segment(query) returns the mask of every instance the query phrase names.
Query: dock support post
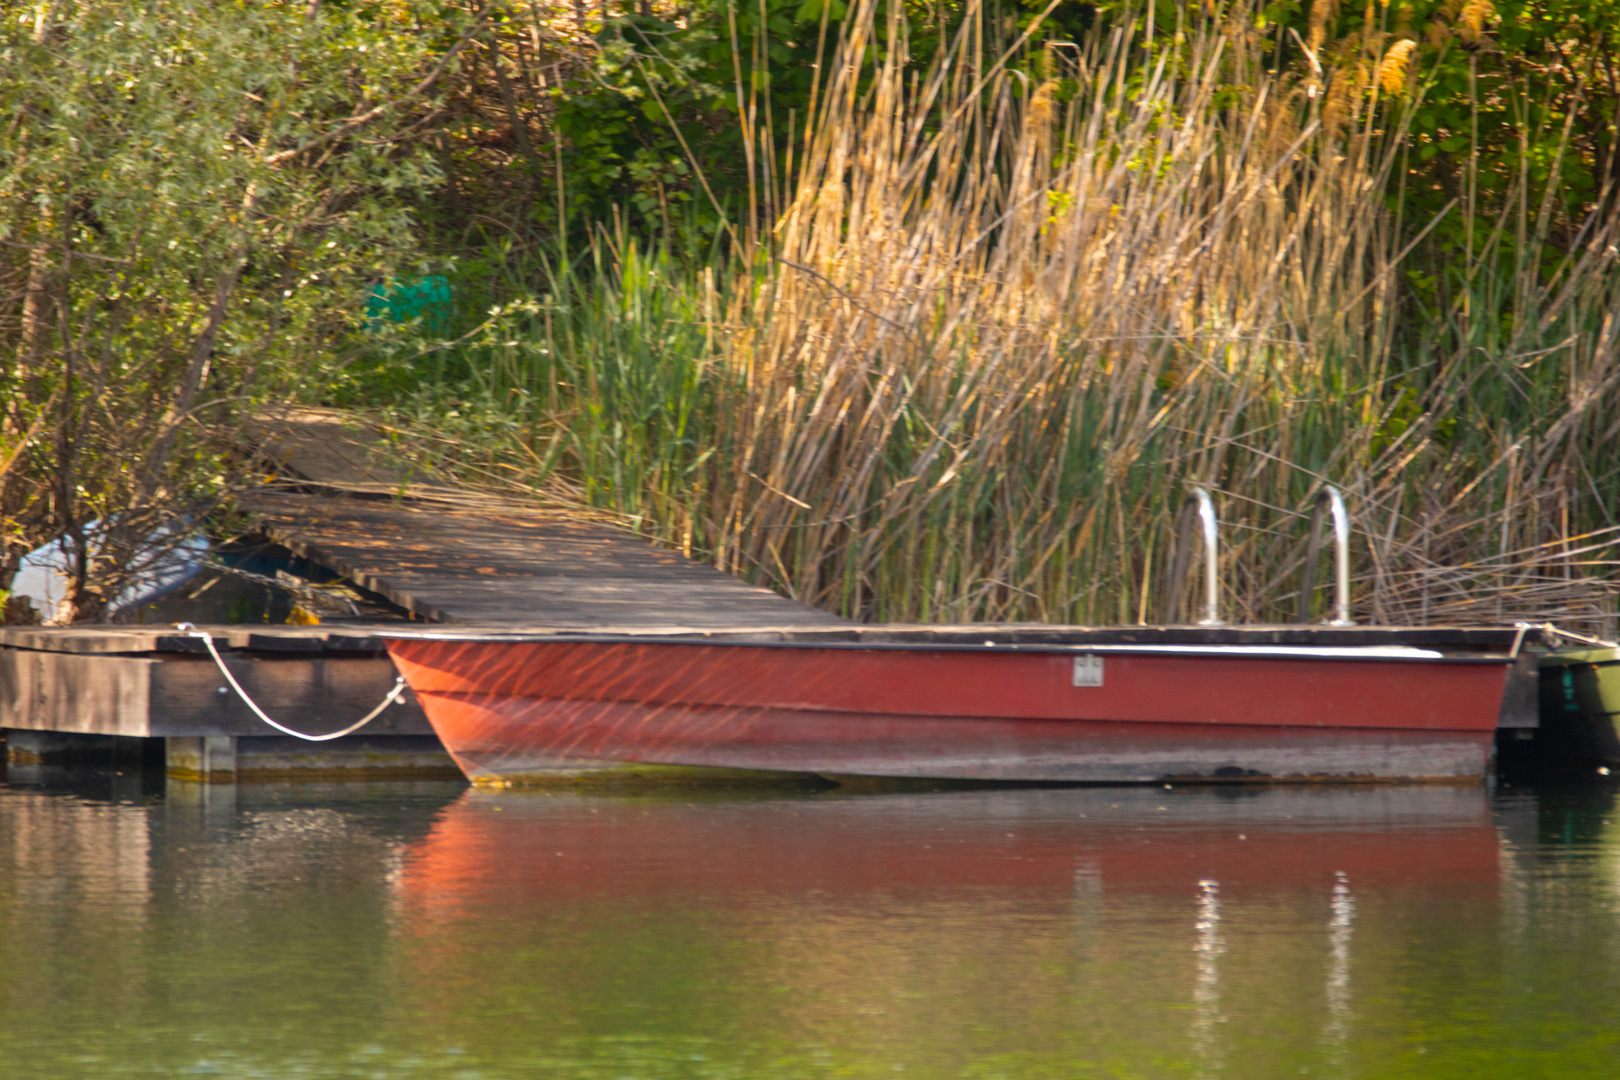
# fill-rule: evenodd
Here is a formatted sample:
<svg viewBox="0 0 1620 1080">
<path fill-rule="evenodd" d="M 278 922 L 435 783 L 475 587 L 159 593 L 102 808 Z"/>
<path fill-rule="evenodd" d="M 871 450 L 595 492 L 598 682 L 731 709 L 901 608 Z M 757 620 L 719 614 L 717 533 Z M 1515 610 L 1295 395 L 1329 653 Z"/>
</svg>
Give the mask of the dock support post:
<svg viewBox="0 0 1620 1080">
<path fill-rule="evenodd" d="M 195 737 L 168 737 L 167 742 L 167 772 L 170 777 L 206 783 L 235 783 L 237 770 L 236 736 L 200 736 Z"/>
</svg>

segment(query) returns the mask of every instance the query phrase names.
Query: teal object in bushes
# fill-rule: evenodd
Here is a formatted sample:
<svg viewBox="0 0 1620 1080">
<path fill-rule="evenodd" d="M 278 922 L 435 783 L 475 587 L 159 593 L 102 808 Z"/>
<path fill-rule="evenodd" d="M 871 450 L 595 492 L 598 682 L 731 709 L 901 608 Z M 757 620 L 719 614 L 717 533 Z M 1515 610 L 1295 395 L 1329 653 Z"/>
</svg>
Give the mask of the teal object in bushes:
<svg viewBox="0 0 1620 1080">
<path fill-rule="evenodd" d="M 412 281 L 396 281 L 374 285 L 367 297 L 366 312 L 368 325 L 375 326 L 385 319 L 399 324 L 421 319 L 423 328 L 436 333 L 446 332 L 450 326 L 453 307 L 453 292 L 448 279 L 442 276 L 432 275 Z"/>
</svg>

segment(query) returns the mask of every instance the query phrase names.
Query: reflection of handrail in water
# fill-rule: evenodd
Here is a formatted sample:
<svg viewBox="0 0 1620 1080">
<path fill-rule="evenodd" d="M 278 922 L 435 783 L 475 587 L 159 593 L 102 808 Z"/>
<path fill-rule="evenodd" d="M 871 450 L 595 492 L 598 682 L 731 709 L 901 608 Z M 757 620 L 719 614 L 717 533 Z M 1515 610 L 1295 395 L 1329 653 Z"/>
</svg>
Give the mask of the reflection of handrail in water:
<svg viewBox="0 0 1620 1080">
<path fill-rule="evenodd" d="M 1325 1033 L 1326 1041 L 1341 1049 L 1348 1038 L 1348 1024 L 1350 1017 L 1350 949 L 1355 911 L 1355 901 L 1350 888 L 1347 874 L 1337 871 L 1330 905 L 1331 915 L 1329 922 L 1330 964 L 1326 988 L 1326 998 L 1330 1018 Z"/>
<path fill-rule="evenodd" d="M 1193 1027 L 1193 1050 L 1204 1072 L 1211 1073 L 1220 1071 L 1220 1057 L 1215 1040 L 1215 1025 L 1220 1022 L 1219 958 L 1226 950 L 1221 932 L 1220 885 L 1215 879 L 1199 880 L 1198 915 L 1195 925 L 1197 937 L 1194 949 L 1197 959 L 1196 978 L 1193 995 L 1196 1012 Z"/>
</svg>

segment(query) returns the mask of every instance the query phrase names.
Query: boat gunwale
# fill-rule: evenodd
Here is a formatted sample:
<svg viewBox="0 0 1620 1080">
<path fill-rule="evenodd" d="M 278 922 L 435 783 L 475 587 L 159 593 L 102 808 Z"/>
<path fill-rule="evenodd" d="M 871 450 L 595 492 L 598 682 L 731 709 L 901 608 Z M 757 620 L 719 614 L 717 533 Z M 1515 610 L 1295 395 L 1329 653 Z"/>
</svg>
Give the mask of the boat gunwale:
<svg viewBox="0 0 1620 1080">
<path fill-rule="evenodd" d="M 877 652 L 948 652 L 1069 656 L 1092 655 L 1126 655 L 1226 659 L 1279 660 L 1318 662 L 1496 665 L 1513 664 L 1517 658 L 1511 653 L 1444 654 L 1425 651 L 1420 655 L 1372 651 L 1391 649 L 1390 645 L 1367 645 L 1365 655 L 1352 652 L 1357 646 L 1240 645 L 1194 645 L 1141 643 L 1068 644 L 1052 642 L 979 643 L 900 641 L 783 641 L 720 639 L 681 635 L 615 635 L 580 633 L 500 633 L 409 632 L 377 634 L 384 642 L 405 641 L 459 642 L 496 645 L 519 644 L 574 644 L 683 646 Z"/>
</svg>

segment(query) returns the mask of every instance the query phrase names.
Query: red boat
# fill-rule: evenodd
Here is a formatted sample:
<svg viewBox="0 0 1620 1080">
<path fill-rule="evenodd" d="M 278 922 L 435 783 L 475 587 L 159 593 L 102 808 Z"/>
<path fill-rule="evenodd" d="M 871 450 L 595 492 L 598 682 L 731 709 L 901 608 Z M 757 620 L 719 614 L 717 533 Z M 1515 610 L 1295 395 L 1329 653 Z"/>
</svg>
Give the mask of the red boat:
<svg viewBox="0 0 1620 1080">
<path fill-rule="evenodd" d="M 693 768 L 872 777 L 1101 782 L 1192 780 L 1445 780 L 1483 775 L 1510 677 L 1526 634 L 1524 628 L 1214 627 L 876 627 L 791 630 L 532 632 L 439 629 L 388 637 L 388 648 L 446 747 L 474 783 L 505 784 L 564 780 L 592 774 L 666 775 Z"/>
</svg>

